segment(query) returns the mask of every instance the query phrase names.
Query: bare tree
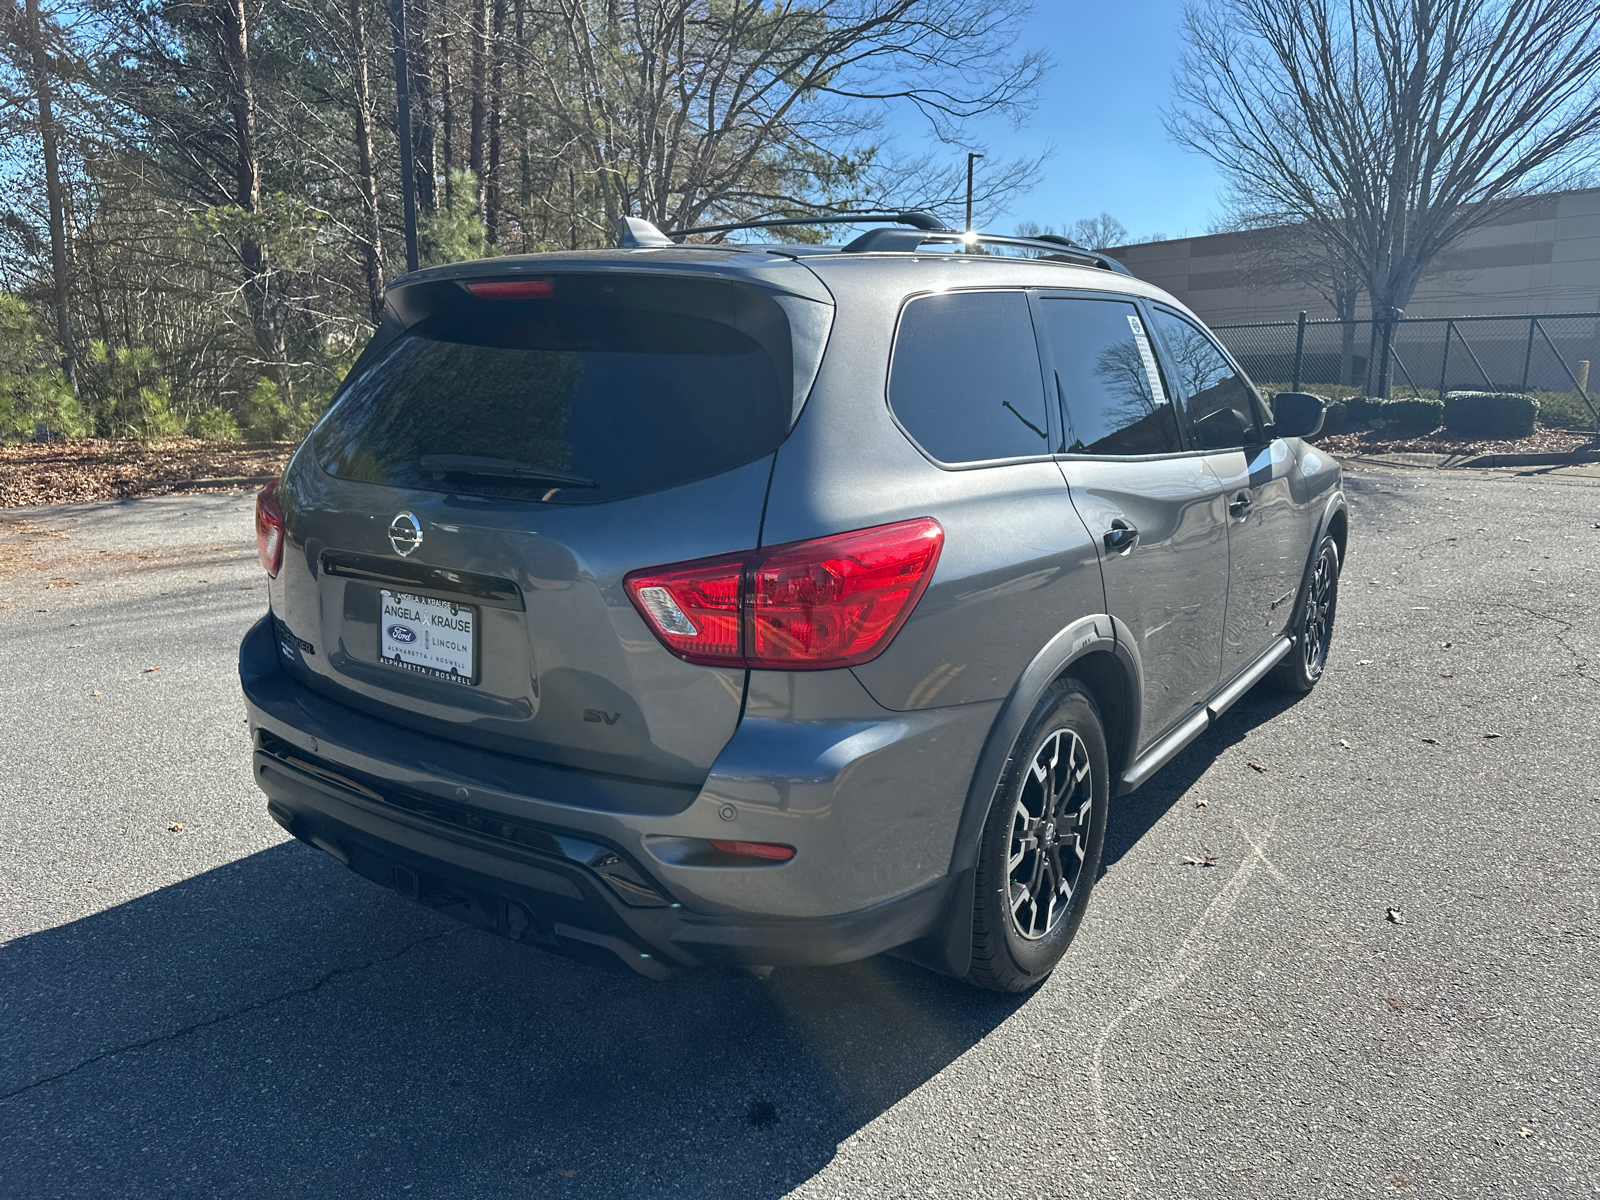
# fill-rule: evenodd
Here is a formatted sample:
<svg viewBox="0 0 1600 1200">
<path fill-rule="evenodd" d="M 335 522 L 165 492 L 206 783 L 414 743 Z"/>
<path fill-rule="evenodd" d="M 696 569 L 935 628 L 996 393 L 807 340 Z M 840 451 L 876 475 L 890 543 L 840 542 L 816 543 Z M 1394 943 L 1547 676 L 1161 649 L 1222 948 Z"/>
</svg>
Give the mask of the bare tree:
<svg viewBox="0 0 1600 1200">
<path fill-rule="evenodd" d="M 1600 6 L 1591 0 L 1204 0 L 1185 10 L 1187 47 L 1175 77 L 1176 104 L 1167 121 L 1174 138 L 1214 160 L 1239 197 L 1262 223 L 1301 225 L 1310 244 L 1328 249 L 1365 288 L 1379 317 L 1404 308 L 1428 265 L 1473 229 L 1496 219 L 1533 193 L 1561 186 L 1580 172 L 1600 133 Z"/>
<path fill-rule="evenodd" d="M 554 139 L 596 179 L 607 223 L 631 214 L 674 226 L 694 225 L 710 215 L 736 217 L 858 201 L 886 180 L 919 178 L 918 165 L 874 153 L 875 136 L 887 105 L 899 103 L 918 108 L 941 138 L 956 139 L 965 120 L 986 112 L 1021 117 L 1047 61 L 1040 50 L 1015 50 L 1028 8 L 1024 0 L 827 0 L 804 6 L 739 0 L 547 0 L 549 51 L 528 62 L 530 100 L 554 126 Z"/>
</svg>

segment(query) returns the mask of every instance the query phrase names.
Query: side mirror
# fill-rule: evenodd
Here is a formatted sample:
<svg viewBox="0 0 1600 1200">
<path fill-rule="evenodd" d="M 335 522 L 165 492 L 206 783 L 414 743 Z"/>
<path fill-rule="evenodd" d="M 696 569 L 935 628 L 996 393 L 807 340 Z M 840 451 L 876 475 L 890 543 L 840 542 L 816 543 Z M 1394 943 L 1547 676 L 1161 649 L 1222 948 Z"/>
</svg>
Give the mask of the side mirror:
<svg viewBox="0 0 1600 1200">
<path fill-rule="evenodd" d="M 1249 439 L 1254 424 L 1242 413 L 1235 408 L 1220 408 L 1195 421 L 1194 427 L 1201 449 L 1226 449 L 1244 446 Z"/>
<path fill-rule="evenodd" d="M 1310 438 L 1322 429 L 1326 413 L 1326 402 L 1318 396 L 1301 392 L 1279 392 L 1273 398 L 1272 405 L 1277 436 L 1284 438 Z"/>
</svg>

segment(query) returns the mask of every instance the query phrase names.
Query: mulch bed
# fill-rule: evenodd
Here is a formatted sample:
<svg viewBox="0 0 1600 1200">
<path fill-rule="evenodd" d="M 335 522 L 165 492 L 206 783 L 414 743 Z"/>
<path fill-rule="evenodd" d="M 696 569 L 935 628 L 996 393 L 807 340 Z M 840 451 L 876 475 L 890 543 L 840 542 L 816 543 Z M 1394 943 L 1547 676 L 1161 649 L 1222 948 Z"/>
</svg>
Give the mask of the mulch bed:
<svg viewBox="0 0 1600 1200">
<path fill-rule="evenodd" d="M 115 499 L 164 494 L 177 490 L 202 490 L 187 486 L 193 480 L 276 475 L 282 472 L 297 442 L 219 443 L 190 438 L 143 441 L 136 439 L 80 439 L 0 447 L 0 508 Z"/>
<path fill-rule="evenodd" d="M 1590 432 L 1537 428 L 1531 437 L 1512 441 L 1474 440 L 1455 437 L 1440 431 L 1419 437 L 1399 438 L 1387 431 L 1375 429 L 1320 436 L 1314 440 L 1316 445 L 1337 456 L 1349 456 L 1397 453 L 1426 453 L 1459 455 L 1568 453 L 1575 450 L 1600 449 L 1600 439 Z"/>
</svg>

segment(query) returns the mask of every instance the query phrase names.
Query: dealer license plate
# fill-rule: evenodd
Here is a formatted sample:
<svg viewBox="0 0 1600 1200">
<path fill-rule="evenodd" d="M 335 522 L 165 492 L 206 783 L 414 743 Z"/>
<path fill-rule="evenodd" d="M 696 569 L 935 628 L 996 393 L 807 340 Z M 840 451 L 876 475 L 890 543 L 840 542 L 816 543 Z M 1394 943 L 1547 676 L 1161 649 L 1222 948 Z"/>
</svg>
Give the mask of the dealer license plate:
<svg viewBox="0 0 1600 1200">
<path fill-rule="evenodd" d="M 380 593 L 379 654 L 384 663 L 417 673 L 467 684 L 474 683 L 474 642 L 477 614 L 474 608 L 436 599 L 382 589 Z"/>
</svg>

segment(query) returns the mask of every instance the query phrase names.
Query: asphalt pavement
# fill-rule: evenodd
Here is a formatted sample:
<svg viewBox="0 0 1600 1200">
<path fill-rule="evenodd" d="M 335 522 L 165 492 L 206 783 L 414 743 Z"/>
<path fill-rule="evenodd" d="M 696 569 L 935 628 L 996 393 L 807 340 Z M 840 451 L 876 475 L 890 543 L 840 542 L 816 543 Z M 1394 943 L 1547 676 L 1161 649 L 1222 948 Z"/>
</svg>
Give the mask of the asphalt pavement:
<svg viewBox="0 0 1600 1200">
<path fill-rule="evenodd" d="M 1145 787 L 1114 805 L 1103 875 L 1078 939 L 1054 977 L 1028 997 L 994 997 L 888 957 L 838 969 L 683 975 L 661 984 L 572 962 L 460 926 L 370 884 L 278 830 L 252 784 L 234 647 L 265 607 L 246 494 L 198 495 L 0 513 L 0 1196 L 941 1197 L 1595 1196 L 1600 1177 L 1600 479 L 1554 472 L 1367 471 L 1351 473 L 1352 539 L 1328 675 L 1308 698 L 1252 694 Z"/>
</svg>

